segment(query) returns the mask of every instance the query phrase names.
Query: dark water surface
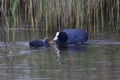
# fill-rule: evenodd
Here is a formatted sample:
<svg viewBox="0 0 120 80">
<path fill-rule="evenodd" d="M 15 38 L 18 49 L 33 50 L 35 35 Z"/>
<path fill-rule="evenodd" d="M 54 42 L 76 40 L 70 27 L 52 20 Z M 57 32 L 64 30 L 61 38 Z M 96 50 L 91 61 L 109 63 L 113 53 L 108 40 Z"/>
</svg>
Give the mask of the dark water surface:
<svg viewBox="0 0 120 80">
<path fill-rule="evenodd" d="M 45 37 L 45 33 L 33 31 L 33 32 L 17 31 L 18 32 L 12 32 L 9 34 L 9 38 L 7 38 L 5 44 L 4 43 L 1 38 L 0 47 L 0 80 L 120 80 L 120 33 L 102 33 L 95 35 L 90 34 L 90 37 L 88 42 L 87 45 L 70 45 L 65 49 L 60 49 L 62 50 L 57 49 L 55 45 L 50 46 L 52 47 L 46 48 L 42 48 L 34 50 L 33 49 L 29 49 L 28 41 Z M 51 36 L 53 39 L 53 35 L 50 33 L 49 37 Z M 15 39 L 12 35 L 15 33 Z"/>
</svg>

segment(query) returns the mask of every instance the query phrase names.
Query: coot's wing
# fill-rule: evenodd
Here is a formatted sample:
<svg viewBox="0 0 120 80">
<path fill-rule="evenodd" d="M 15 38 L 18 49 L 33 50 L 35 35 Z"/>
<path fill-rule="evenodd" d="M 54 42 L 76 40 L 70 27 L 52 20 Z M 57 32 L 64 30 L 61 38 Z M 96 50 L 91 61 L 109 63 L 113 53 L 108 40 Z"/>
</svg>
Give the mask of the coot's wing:
<svg viewBox="0 0 120 80">
<path fill-rule="evenodd" d="M 77 30 L 77 31 L 73 33 L 75 33 L 74 40 L 76 42 L 84 43 L 85 42 L 88 40 L 88 33 L 82 30 Z"/>
<path fill-rule="evenodd" d="M 68 35 L 68 39 L 66 43 L 70 44 L 71 43 L 83 43 L 87 41 L 88 35 L 85 31 L 77 29 L 67 29 L 62 31 L 64 32 Z"/>
</svg>

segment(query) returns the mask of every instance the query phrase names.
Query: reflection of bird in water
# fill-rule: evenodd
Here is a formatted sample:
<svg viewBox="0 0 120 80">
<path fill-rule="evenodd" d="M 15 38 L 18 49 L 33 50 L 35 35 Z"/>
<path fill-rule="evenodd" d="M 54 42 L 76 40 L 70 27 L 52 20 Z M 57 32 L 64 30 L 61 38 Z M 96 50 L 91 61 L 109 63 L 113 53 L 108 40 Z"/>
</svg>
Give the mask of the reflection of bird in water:
<svg viewBox="0 0 120 80">
<path fill-rule="evenodd" d="M 58 64 L 61 64 L 61 59 L 63 55 L 65 56 L 69 56 L 68 55 L 73 57 L 74 56 L 75 56 L 85 51 L 85 45 L 72 44 L 68 45 L 59 45 L 55 44 L 54 47 L 56 53 L 57 59 Z"/>
<path fill-rule="evenodd" d="M 66 44 L 60 44 L 62 45 L 57 45 L 57 48 L 61 51 L 68 51 L 72 53 L 79 53 L 85 50 L 85 46 L 84 45 L 74 44 L 64 45 Z"/>
</svg>

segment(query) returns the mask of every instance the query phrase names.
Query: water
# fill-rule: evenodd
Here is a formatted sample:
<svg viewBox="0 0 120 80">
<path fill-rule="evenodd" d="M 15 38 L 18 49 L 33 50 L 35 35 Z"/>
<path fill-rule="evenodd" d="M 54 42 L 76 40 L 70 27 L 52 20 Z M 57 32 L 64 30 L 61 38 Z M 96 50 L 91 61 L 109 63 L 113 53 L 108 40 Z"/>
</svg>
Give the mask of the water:
<svg viewBox="0 0 120 80">
<path fill-rule="evenodd" d="M 29 49 L 28 41 L 31 40 L 39 38 L 37 37 L 41 37 L 43 38 L 45 36 L 37 35 L 39 36 L 34 36 L 35 34 L 33 33 L 34 35 L 24 35 L 19 38 L 15 38 L 16 40 L 17 41 L 12 41 L 11 42 L 12 38 L 10 38 L 10 41 L 5 44 L 1 40 L 0 45 L 0 80 L 120 80 L 120 48 L 120 37 L 119 39 L 120 34 L 118 33 L 111 33 L 113 34 L 108 33 L 104 33 L 98 34 L 94 36 L 92 35 L 87 43 L 87 45 L 69 45 L 68 48 L 62 49 L 61 50 L 57 49 L 55 45 L 50 46 L 52 47 L 46 48 L 43 47 L 39 49 Z M 17 37 L 19 35 L 17 33 L 21 34 L 25 34 L 23 33 L 18 32 L 16 33 Z"/>
</svg>

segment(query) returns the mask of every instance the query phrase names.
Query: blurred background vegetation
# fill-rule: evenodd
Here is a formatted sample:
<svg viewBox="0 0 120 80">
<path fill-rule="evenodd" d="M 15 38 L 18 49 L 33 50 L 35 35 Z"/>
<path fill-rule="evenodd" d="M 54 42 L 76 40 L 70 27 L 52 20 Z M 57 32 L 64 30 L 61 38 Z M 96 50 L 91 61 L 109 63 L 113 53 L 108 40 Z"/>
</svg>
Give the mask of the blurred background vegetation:
<svg viewBox="0 0 120 80">
<path fill-rule="evenodd" d="M 100 31 L 104 31 L 112 29 L 116 29 L 116 30 L 120 29 L 120 0 L 0 0 L 0 27 L 6 31 L 11 28 L 28 28 L 34 30 L 34 29 L 38 29 L 43 30 L 43 29 L 51 31 L 56 30 L 61 30 L 67 28 L 77 28 L 84 29 L 88 31 L 95 31 L 93 32 Z"/>
</svg>

